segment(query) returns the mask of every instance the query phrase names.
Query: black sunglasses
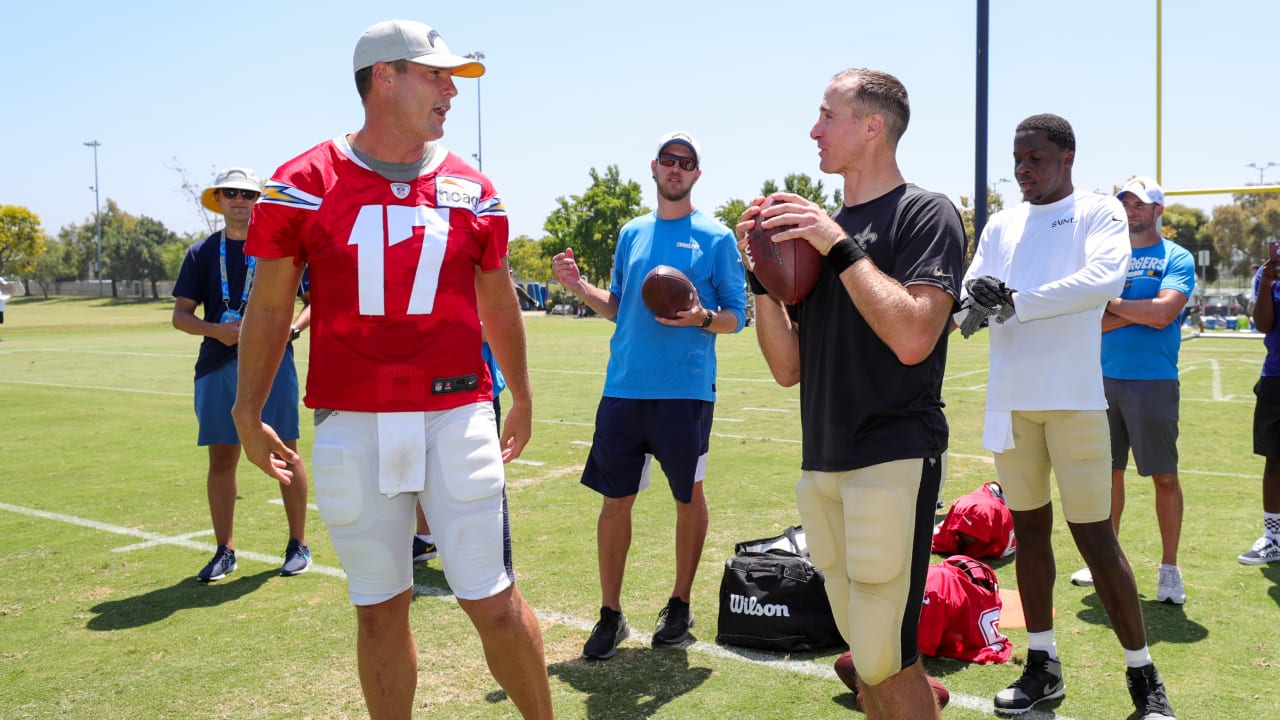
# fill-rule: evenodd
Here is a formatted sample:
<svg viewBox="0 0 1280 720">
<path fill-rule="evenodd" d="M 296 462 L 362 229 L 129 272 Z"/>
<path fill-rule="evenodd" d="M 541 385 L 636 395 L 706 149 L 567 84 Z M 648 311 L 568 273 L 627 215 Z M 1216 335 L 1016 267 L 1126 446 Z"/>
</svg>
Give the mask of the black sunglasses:
<svg viewBox="0 0 1280 720">
<path fill-rule="evenodd" d="M 261 193 L 257 191 L 244 189 L 228 188 L 221 188 L 220 191 L 224 198 L 230 200 L 234 199 L 238 196 L 247 200 L 256 200 Z"/>
<path fill-rule="evenodd" d="M 681 169 L 685 171 L 693 171 L 697 169 L 698 164 L 696 159 L 667 153 L 659 153 L 657 161 L 661 166 L 669 167 L 678 164 Z"/>
</svg>

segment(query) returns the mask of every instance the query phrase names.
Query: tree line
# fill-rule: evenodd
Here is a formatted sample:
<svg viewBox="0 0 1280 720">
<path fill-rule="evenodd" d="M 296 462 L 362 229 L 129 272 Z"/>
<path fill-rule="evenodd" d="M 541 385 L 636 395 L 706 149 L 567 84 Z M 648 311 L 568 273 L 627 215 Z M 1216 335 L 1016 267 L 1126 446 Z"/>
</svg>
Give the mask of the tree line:
<svg viewBox="0 0 1280 720">
<path fill-rule="evenodd" d="M 651 210 L 643 203 L 644 189 L 637 181 L 622 179 L 617 165 L 608 165 L 603 172 L 591 167 L 588 187 L 579 195 L 561 196 L 543 224 L 544 236 L 537 240 L 521 234 L 510 242 L 510 264 L 518 279 L 544 283 L 550 280 L 550 258 L 571 246 L 584 273 L 594 281 L 607 285 L 618 233 L 626 222 Z M 1211 217 L 1202 210 L 1175 203 L 1165 207 L 1162 233 L 1199 257 L 1203 249 L 1210 254 L 1201 282 L 1212 284 L 1224 278 L 1250 278 L 1254 266 L 1266 257 L 1267 241 L 1280 238 L 1280 194 L 1258 192 L 1235 195 L 1232 204 L 1215 207 Z M 96 218 L 62 227 L 53 237 L 45 233 L 36 214 L 22 206 L 0 205 L 0 275 L 19 278 L 30 295 L 33 283 L 46 298 L 59 281 L 93 280 L 98 257 Z M 150 285 L 152 297 L 158 298 L 158 282 L 176 279 L 186 248 L 206 235 L 202 230 L 179 235 L 151 217 L 129 214 L 109 198 L 101 214 L 101 278 L 111 283 L 112 297 L 118 297 L 118 282 L 142 281 Z M 780 187 L 773 179 L 762 182 L 760 195 L 768 195 L 780 189 L 803 196 L 833 212 L 843 203 L 839 187 L 828 196 L 822 182 L 802 173 L 785 176 Z M 715 208 L 714 215 L 731 228 L 750 201 L 732 197 Z M 961 196 L 959 206 L 972 254 L 974 210 L 971 198 Z M 991 214 L 1003 208 L 1002 195 L 989 188 L 987 209 Z"/>
</svg>

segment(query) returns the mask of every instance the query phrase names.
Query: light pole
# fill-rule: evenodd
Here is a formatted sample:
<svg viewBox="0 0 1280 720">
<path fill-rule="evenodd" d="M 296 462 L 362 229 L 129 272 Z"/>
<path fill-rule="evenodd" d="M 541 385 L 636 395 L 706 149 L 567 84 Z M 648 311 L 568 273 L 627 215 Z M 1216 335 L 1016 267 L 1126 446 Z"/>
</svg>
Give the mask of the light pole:
<svg viewBox="0 0 1280 720">
<path fill-rule="evenodd" d="M 480 82 L 480 78 L 477 78 L 477 151 L 475 155 L 477 162 L 478 170 L 483 171 L 481 107 Z M 485 60 L 485 54 L 481 51 L 474 51 L 464 56 L 477 62 Z"/>
<path fill-rule="evenodd" d="M 1264 181 L 1264 174 L 1267 169 L 1279 165 L 1274 162 L 1268 162 L 1265 166 L 1260 165 L 1257 163 L 1250 163 L 1244 166 L 1256 169 L 1259 171 L 1259 185 L 1265 184 Z"/>
<path fill-rule="evenodd" d="M 101 280 L 101 223 L 100 212 L 97 150 L 101 143 L 95 139 L 82 144 L 93 149 L 94 161 L 94 184 L 93 188 L 95 195 L 95 211 L 97 247 L 95 270 L 95 279 L 99 287 L 99 296 L 103 298 L 103 290 Z"/>
</svg>

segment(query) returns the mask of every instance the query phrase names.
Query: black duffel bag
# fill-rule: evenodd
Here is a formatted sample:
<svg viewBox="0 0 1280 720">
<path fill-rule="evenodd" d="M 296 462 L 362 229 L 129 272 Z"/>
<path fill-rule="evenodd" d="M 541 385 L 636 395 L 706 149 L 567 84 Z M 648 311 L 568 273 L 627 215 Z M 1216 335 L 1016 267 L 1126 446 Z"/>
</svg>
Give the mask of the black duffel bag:
<svg viewBox="0 0 1280 720">
<path fill-rule="evenodd" d="M 720 604 L 716 641 L 723 644 L 750 648 L 790 652 L 800 652 L 845 645 L 835 623 L 825 591 L 823 574 L 806 557 L 802 527 L 792 526 L 781 535 L 737 544 L 735 556 L 727 560 L 720 590 Z"/>
</svg>

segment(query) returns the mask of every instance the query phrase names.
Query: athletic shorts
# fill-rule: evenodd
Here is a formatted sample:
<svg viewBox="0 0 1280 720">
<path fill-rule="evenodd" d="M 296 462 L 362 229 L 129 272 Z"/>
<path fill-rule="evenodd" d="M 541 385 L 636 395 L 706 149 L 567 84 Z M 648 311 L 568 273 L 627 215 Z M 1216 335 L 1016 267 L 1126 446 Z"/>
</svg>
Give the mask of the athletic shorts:
<svg viewBox="0 0 1280 720">
<path fill-rule="evenodd" d="M 1090 523 L 1109 519 L 1111 511 L 1110 435 L 1105 410 L 1082 411 L 1016 411 L 1012 413 L 1012 425 L 1015 447 L 994 455 L 994 464 L 1005 495 L 1006 504 L 1012 511 L 1029 511 L 1045 506 L 1051 501 L 1049 479 L 1051 470 L 1056 478 L 1066 521 L 1074 523 Z"/>
<path fill-rule="evenodd" d="M 705 475 L 714 408 L 714 402 L 688 399 L 628 399 L 603 397 L 598 408 L 592 447 L 580 482 L 609 498 L 630 497 L 649 485 L 650 459 L 656 459 L 667 477 L 673 496 L 681 503 L 691 503 L 694 483 L 702 481 Z"/>
<path fill-rule="evenodd" d="M 1177 441 L 1179 429 L 1179 411 L 1180 389 L 1178 380 L 1136 380 L 1104 378 L 1104 386 L 1108 405 L 1107 416 L 1110 429 L 1112 469 L 1122 471 L 1126 470 L 1129 453 L 1131 448 L 1139 476 L 1147 476 L 1176 472 L 1178 461 Z"/>
<path fill-rule="evenodd" d="M 929 562 L 936 505 L 942 472 L 940 458 L 896 460 L 847 472 L 803 471 L 796 487 L 797 501 L 811 558 L 825 574 L 825 586 L 838 628 L 850 647 L 860 674 L 867 668 L 868 677 L 884 679 L 918 660 L 917 632 Z"/>
<path fill-rule="evenodd" d="M 240 443 L 231 414 L 237 391 L 237 360 L 232 360 L 221 367 L 195 380 L 194 407 L 198 422 L 198 447 L 216 444 L 236 445 Z M 287 354 L 282 361 L 275 377 L 262 414 L 263 421 L 273 428 L 282 440 L 296 440 L 300 437 L 299 392 L 296 369 L 291 357 Z"/>
<path fill-rule="evenodd" d="M 391 495 L 380 492 L 377 414 L 341 411 L 317 412 L 312 479 L 317 507 L 348 577 L 348 595 L 355 605 L 371 605 L 389 600 L 409 588 L 413 581 L 412 554 L 409 550 L 416 522 L 415 504 L 421 504 L 437 544 L 445 577 L 456 597 L 470 601 L 494 596 L 514 584 L 510 550 L 510 538 L 502 460 L 490 402 L 481 402 L 443 411 L 425 413 L 426 488 L 421 492 L 402 492 Z"/>
<path fill-rule="evenodd" d="M 1253 421 L 1253 453 L 1269 459 L 1280 459 L 1280 377 L 1261 377 L 1253 388 L 1256 398 Z"/>
</svg>

